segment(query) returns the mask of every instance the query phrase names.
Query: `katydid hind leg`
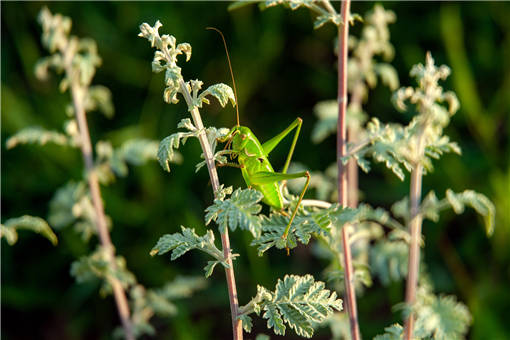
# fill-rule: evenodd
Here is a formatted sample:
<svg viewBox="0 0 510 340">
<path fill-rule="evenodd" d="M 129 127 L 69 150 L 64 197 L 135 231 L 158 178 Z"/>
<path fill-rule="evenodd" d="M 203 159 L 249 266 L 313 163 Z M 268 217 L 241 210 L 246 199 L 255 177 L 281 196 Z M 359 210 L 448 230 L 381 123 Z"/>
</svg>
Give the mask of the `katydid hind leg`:
<svg viewBox="0 0 510 340">
<path fill-rule="evenodd" d="M 286 240 L 286 239 L 290 230 L 290 228 L 300 206 L 305 193 L 309 185 L 311 177 L 308 171 L 306 171 L 304 176 L 301 177 L 306 177 L 306 182 L 301 193 L 300 194 L 298 201 L 294 210 L 291 216 L 288 224 L 281 238 Z M 289 249 L 290 248 L 286 247 L 287 253 L 288 256 L 289 254 Z"/>
<path fill-rule="evenodd" d="M 297 118 L 294 122 L 290 124 L 287 128 L 276 136 L 271 139 L 267 141 L 262 145 L 264 152 L 268 155 L 295 127 L 296 129 L 290 149 L 285 163 L 282 172 L 284 174 L 286 173 L 296 145 L 298 139 L 302 124 L 302 118 Z"/>
</svg>

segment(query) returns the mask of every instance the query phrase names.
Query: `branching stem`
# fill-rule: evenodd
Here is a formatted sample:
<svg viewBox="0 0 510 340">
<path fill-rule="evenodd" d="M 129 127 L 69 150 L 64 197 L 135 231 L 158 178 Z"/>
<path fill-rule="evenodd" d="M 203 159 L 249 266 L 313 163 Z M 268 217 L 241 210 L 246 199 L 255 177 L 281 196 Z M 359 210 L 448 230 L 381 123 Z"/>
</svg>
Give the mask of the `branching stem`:
<svg viewBox="0 0 510 340">
<path fill-rule="evenodd" d="M 344 206 L 348 206 L 347 183 L 347 169 L 343 164 L 342 159 L 346 154 L 346 123 L 347 91 L 347 66 L 348 44 L 348 23 L 350 7 L 350 0 L 345 0 L 341 2 L 341 15 L 343 24 L 339 26 L 338 35 L 339 42 L 338 61 L 338 95 L 339 113 L 337 131 L 337 149 L 338 183 L 338 193 L 340 204 Z M 350 322 L 351 336 L 352 340 L 360 340 L 360 334 L 358 321 L 354 281 L 352 258 L 349 239 L 348 229 L 345 225 L 342 229 L 342 239 L 344 255 L 345 284 L 346 288 L 345 299 Z"/>
<path fill-rule="evenodd" d="M 68 63 L 66 68 L 66 72 L 69 79 L 72 79 L 71 88 L 71 92 L 80 138 L 80 145 L 85 165 L 87 179 L 94 208 L 99 239 L 102 246 L 106 251 L 110 264 L 115 271 L 116 267 L 115 258 L 115 250 L 110 238 L 103 206 L 97 174 L 94 169 L 94 165 L 92 152 L 92 148 L 85 110 L 83 105 L 85 92 L 83 88 L 78 82 L 77 76 L 73 76 L 72 64 Z M 117 278 L 110 276 L 108 280 L 112 287 L 115 300 L 118 311 L 125 334 L 126 340 L 134 340 L 132 325 L 130 318 L 130 310 L 125 292 L 121 284 Z"/>
<path fill-rule="evenodd" d="M 193 105 L 192 97 L 188 90 L 186 85 L 182 79 L 180 79 L 180 89 L 186 101 L 195 126 L 200 132 L 198 136 L 207 166 L 214 194 L 219 191 L 220 185 L 212 150 L 209 142 L 207 138 L 199 111 L 197 107 Z M 225 229 L 225 233 L 221 233 L 221 237 L 223 254 L 228 266 L 225 270 L 227 281 L 232 321 L 233 333 L 233 340 L 242 340 L 243 338 L 242 321 L 237 319 L 239 307 L 238 300 L 235 278 L 231 253 L 228 229 Z"/>
</svg>

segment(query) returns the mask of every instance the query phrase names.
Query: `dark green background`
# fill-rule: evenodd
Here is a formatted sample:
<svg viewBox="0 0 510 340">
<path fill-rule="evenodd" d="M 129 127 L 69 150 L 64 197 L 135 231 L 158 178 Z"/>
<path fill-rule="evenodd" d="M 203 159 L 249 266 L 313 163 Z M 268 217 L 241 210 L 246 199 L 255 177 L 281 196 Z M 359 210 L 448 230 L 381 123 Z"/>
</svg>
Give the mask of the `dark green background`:
<svg viewBox="0 0 510 340">
<path fill-rule="evenodd" d="M 299 115 L 305 120 L 294 159 L 314 170 L 324 169 L 336 158 L 334 137 L 317 146 L 309 138 L 315 119 L 311 109 L 317 101 L 336 98 L 336 74 L 331 46 L 335 33 L 333 26 L 314 31 L 308 10 L 289 11 L 279 7 L 261 12 L 254 6 L 229 13 L 225 2 L 69 3 L 48 3 L 50 10 L 72 17 L 74 34 L 95 39 L 104 62 L 93 83 L 106 85 L 112 92 L 117 115 L 110 120 L 94 113 L 88 116 L 93 141 L 108 139 L 116 145 L 135 137 L 161 139 L 175 131 L 177 122 L 186 115 L 185 104 L 167 105 L 162 100 L 163 74 L 151 74 L 150 64 L 153 53 L 146 40 L 137 37 L 139 23 L 161 21 L 164 25 L 160 31 L 174 35 L 178 42 L 189 42 L 193 48 L 192 60 L 182 67 L 185 79 L 202 79 L 206 85 L 230 80 L 222 44 L 217 34 L 203 30 L 208 26 L 218 27 L 226 34 L 238 87 L 241 123 L 250 127 L 262 141 L 272 137 Z M 433 188 L 441 198 L 448 187 L 458 192 L 470 188 L 488 195 L 497 205 L 496 233 L 489 241 L 485 236 L 480 220 L 471 209 L 460 216 L 445 212 L 439 224 L 425 222 L 425 260 L 437 292 L 454 294 L 468 305 L 475 319 L 469 335 L 473 339 L 509 339 L 508 313 L 510 309 L 510 184 L 509 165 L 510 61 L 510 7 L 508 3 L 446 3 L 384 2 L 384 6 L 395 11 L 398 21 L 390 27 L 396 53 L 394 61 L 403 85 L 414 85 L 407 74 L 414 63 L 423 62 L 426 51 L 431 51 L 438 64 L 448 64 L 454 71 L 443 87 L 456 91 L 462 105 L 446 132 L 463 147 L 463 156 L 447 155 L 437 162 L 435 172 L 424 178 L 424 194 Z M 6 151 L 4 140 L 23 127 L 37 125 L 50 129 L 61 129 L 69 94 L 59 94 L 57 76 L 44 83 L 35 79 L 33 71 L 37 59 L 48 54 L 40 45 L 40 28 L 35 19 L 43 3 L 2 3 L 1 92 L 2 130 L 2 220 L 26 214 L 47 217 L 48 203 L 57 188 L 82 175 L 82 159 L 78 151 L 54 146 L 24 146 Z M 2 338 L 9 339 L 107 339 L 118 322 L 112 298 L 99 298 L 97 284 L 75 284 L 69 273 L 70 262 L 95 248 L 95 240 L 86 246 L 73 230 L 58 231 L 59 246 L 53 247 L 42 237 L 22 232 L 18 243 L 11 248 L 2 240 Z M 180 224 L 203 231 L 203 211 L 213 198 L 205 169 L 196 175 L 193 170 L 200 153 L 198 142 L 191 140 L 181 149 L 186 161 L 174 167 L 171 174 L 165 173 L 156 162 L 130 170 L 130 175 L 102 189 L 107 211 L 114 221 L 112 240 L 140 282 L 149 287 L 160 286 L 178 274 L 201 275 L 206 256 L 191 253 L 171 264 L 168 257 L 150 258 L 149 251 L 161 234 L 177 231 Z M 230 319 L 224 274 L 216 271 L 207 290 L 179 303 L 179 315 L 170 320 L 155 319 L 159 339 L 221 339 L 230 337 Z M 234 263 L 240 300 L 244 305 L 255 292 L 257 283 L 270 287 L 286 273 L 320 275 L 325 264 L 310 255 L 309 248 L 299 247 L 290 258 L 279 251 L 270 251 L 265 258 L 258 258 L 254 249 L 247 247 L 252 237 L 246 232 L 231 233 L 232 248 L 242 256 Z M 400 318 L 391 312 L 391 306 L 403 300 L 403 283 L 384 288 L 377 282 L 358 301 L 362 333 L 367 340 Z M 408 193 L 408 180 L 401 182 L 379 165 L 370 174 L 360 176 L 360 186 L 368 203 L 386 208 Z M 390 102 L 390 91 L 380 86 L 371 92 L 366 111 L 382 120 L 406 122 L 409 117 L 396 112 Z M 202 111 L 205 124 L 230 127 L 235 123 L 233 109 L 222 110 L 216 103 Z M 220 181 L 229 185 L 242 186 L 240 173 L 233 169 L 220 169 Z M 273 152 L 270 158 L 276 167 L 281 167 L 291 140 Z M 353 2 L 352 11 L 363 14 L 374 5 L 370 2 Z M 253 333 L 266 332 L 264 322 L 258 319 Z M 323 329 L 317 337 L 327 338 L 329 333 Z M 359 22 L 350 32 L 359 35 Z"/>
</svg>

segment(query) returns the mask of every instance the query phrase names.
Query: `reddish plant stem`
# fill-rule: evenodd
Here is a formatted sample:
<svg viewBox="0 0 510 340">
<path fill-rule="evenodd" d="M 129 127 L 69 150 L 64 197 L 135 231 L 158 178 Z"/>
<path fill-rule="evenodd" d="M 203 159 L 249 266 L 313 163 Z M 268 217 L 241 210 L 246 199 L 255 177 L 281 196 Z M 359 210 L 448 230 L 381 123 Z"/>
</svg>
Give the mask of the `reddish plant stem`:
<svg viewBox="0 0 510 340">
<path fill-rule="evenodd" d="M 409 306 L 413 306 L 416 299 L 416 293 L 418 281 L 420 254 L 420 250 L 419 245 L 421 237 L 422 217 L 419 211 L 422 183 L 422 173 L 423 169 L 421 164 L 415 164 L 414 168 L 411 174 L 410 195 L 410 205 L 411 219 L 409 225 L 409 229 L 411 236 L 408 267 L 408 278 L 406 284 L 406 304 Z M 414 326 L 414 313 L 411 313 L 405 323 L 405 340 L 411 340 L 412 338 Z"/>
<path fill-rule="evenodd" d="M 94 166 L 90 136 L 85 111 L 83 106 L 84 94 L 85 94 L 83 89 L 75 79 L 71 86 L 71 92 L 80 138 L 80 146 L 83 156 L 89 188 L 94 209 L 98 234 L 101 245 L 105 250 L 112 268 L 116 271 L 115 254 L 115 250 L 110 238 L 103 206 L 97 174 L 94 170 Z M 125 334 L 126 340 L 134 340 L 128 302 L 124 289 L 119 281 L 115 277 L 109 276 L 108 280 L 112 287 L 117 308 Z M 68 66 L 67 74 L 70 79 L 77 78 L 72 76 L 72 68 Z"/>
<path fill-rule="evenodd" d="M 346 155 L 346 123 L 347 91 L 347 70 L 349 14 L 350 8 L 350 0 L 341 1 L 341 16 L 343 24 L 339 26 L 338 37 L 339 41 L 338 62 L 338 95 L 339 113 L 337 131 L 337 149 L 338 179 L 338 193 L 340 205 L 348 206 L 347 183 L 347 170 L 341 159 Z M 352 258 L 349 239 L 348 226 L 342 227 L 342 240 L 344 255 L 345 285 L 345 298 L 350 321 L 351 337 L 354 340 L 360 340 L 360 334 L 358 320 L 354 282 Z"/>
<path fill-rule="evenodd" d="M 231 313 L 233 332 L 233 340 L 242 340 L 243 336 L 242 321 L 237 319 L 239 307 L 235 278 L 231 253 L 228 229 L 226 229 L 224 233 L 221 234 L 222 248 L 224 256 L 229 268 L 225 268 Z M 213 190 L 215 196 L 220 187 L 219 180 L 211 147 L 204 130 L 204 128 L 198 108 L 192 106 L 192 99 L 183 80 L 181 78 L 180 83 L 181 90 L 190 109 L 191 108 L 190 112 L 195 126 L 200 132 L 198 136 L 207 166 Z"/>
</svg>

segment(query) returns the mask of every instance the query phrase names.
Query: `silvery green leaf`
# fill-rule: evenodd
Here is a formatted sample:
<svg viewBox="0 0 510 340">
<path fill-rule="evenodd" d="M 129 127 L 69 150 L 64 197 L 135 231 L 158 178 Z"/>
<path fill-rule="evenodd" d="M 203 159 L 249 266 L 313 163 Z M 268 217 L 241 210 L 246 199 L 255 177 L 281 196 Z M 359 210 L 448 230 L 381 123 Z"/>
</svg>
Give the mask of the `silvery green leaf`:
<svg viewBox="0 0 510 340">
<path fill-rule="evenodd" d="M 210 95 L 214 96 L 219 102 L 222 107 L 225 107 L 229 100 L 234 108 L 236 104 L 236 99 L 233 91 L 231 87 L 222 83 L 221 83 L 210 86 L 198 96 L 198 102 L 195 104 L 199 107 L 202 107 L 202 103 L 209 104 L 209 100 L 206 97 Z"/>
<path fill-rule="evenodd" d="M 227 266 L 222 252 L 214 245 L 214 235 L 210 229 L 204 236 L 198 236 L 193 229 L 187 228 L 181 226 L 181 233 L 167 234 L 161 237 L 153 248 L 150 253 L 151 256 L 162 255 L 170 251 L 171 251 L 171 260 L 175 260 L 189 251 L 193 249 L 198 249 L 207 253 L 223 264 Z"/>
<path fill-rule="evenodd" d="M 0 225 L 0 238 L 5 237 L 9 245 L 12 245 L 16 243 L 18 238 L 17 230 L 30 230 L 43 236 L 49 240 L 53 245 L 57 245 L 58 241 L 57 237 L 51 228 L 46 221 L 41 218 L 27 215 L 23 215 L 23 216 L 15 218 L 8 219 L 5 223 Z"/>
<path fill-rule="evenodd" d="M 375 340 L 402 340 L 404 336 L 404 331 L 403 327 L 399 324 L 394 324 L 390 326 L 385 328 L 385 333 L 381 335 L 377 335 L 374 339 Z"/>
<path fill-rule="evenodd" d="M 180 128 L 185 128 L 190 131 L 196 131 L 197 129 L 189 118 L 184 118 L 178 123 L 177 127 Z"/>
<path fill-rule="evenodd" d="M 26 144 L 37 143 L 41 145 L 44 145 L 48 143 L 54 143 L 58 145 L 71 145 L 71 142 L 67 136 L 59 132 L 46 130 L 42 128 L 38 127 L 30 127 L 22 129 L 15 134 L 7 139 L 6 143 L 6 147 L 9 149 L 13 148 L 18 145 L 22 144 Z"/>
<path fill-rule="evenodd" d="M 208 261 L 207 265 L 204 268 L 205 273 L 205 277 L 207 278 L 211 276 L 214 269 L 216 265 L 220 263 L 219 261 Z"/>
<path fill-rule="evenodd" d="M 408 261 L 409 247 L 407 243 L 400 241 L 388 241 L 380 240 L 371 248 L 370 255 L 370 265 L 372 273 L 377 276 L 383 285 L 387 286 L 392 282 L 396 282 L 400 281 L 406 277 L 408 269 Z"/>
<path fill-rule="evenodd" d="M 252 318 L 248 315 L 241 315 L 237 318 L 242 321 L 243 330 L 248 333 L 250 333 L 252 329 Z"/>
<path fill-rule="evenodd" d="M 343 24 L 343 22 L 341 16 L 342 15 L 336 14 L 327 13 L 322 15 L 318 16 L 314 22 L 314 29 L 317 29 L 321 27 L 325 24 L 329 22 L 333 23 L 334 25 L 339 26 Z"/>
<path fill-rule="evenodd" d="M 170 163 L 178 161 L 179 158 L 176 155 L 175 149 L 177 149 L 180 144 L 185 144 L 187 138 L 191 137 L 196 136 L 196 132 L 179 132 L 171 135 L 165 138 L 160 142 L 157 154 L 157 158 L 160 164 L 166 172 L 170 172 Z"/>
<path fill-rule="evenodd" d="M 220 232 L 224 233 L 227 227 L 234 231 L 238 228 L 250 231 L 256 239 L 261 233 L 261 226 L 260 221 L 257 215 L 260 211 L 262 207 L 259 203 L 263 197 L 261 193 L 253 189 L 244 189 L 237 188 L 228 199 L 221 200 L 217 198 L 212 205 L 207 208 L 205 219 L 207 225 L 214 220 L 218 225 Z"/>
<path fill-rule="evenodd" d="M 83 256 L 72 263 L 70 273 L 75 278 L 78 283 L 81 283 L 97 279 L 102 281 L 101 295 L 105 296 L 112 293 L 112 287 L 109 279 L 113 277 L 117 279 L 124 289 L 136 283 L 136 280 L 134 276 L 126 267 L 126 262 L 124 258 L 120 256 L 115 257 L 115 268 L 112 264 L 106 249 L 102 247 L 98 247 L 93 253 L 87 256 Z"/>
<path fill-rule="evenodd" d="M 385 63 L 379 63 L 374 66 L 375 71 L 379 76 L 384 84 L 388 86 L 392 91 L 396 90 L 399 86 L 399 80 L 397 72 L 394 67 L 389 64 Z"/>
<path fill-rule="evenodd" d="M 90 111 L 98 110 L 104 114 L 108 118 L 112 118 L 114 114 L 114 108 L 111 97 L 112 97 L 111 92 L 107 87 L 99 85 L 95 85 L 90 87 L 84 100 L 84 107 L 87 112 Z"/>
<path fill-rule="evenodd" d="M 483 217 L 487 236 L 491 236 L 494 231 L 495 211 L 495 206 L 486 196 L 472 190 L 466 190 L 460 193 L 456 193 L 449 189 L 446 191 L 446 198 L 439 201 L 433 192 L 429 193 L 423 201 L 421 205 L 420 209 L 424 217 L 437 222 L 439 212 L 451 207 L 457 215 L 463 212 L 466 206 L 472 207 L 475 211 Z"/>
<path fill-rule="evenodd" d="M 309 338 L 313 335 L 313 325 L 319 323 L 323 322 L 332 315 L 335 310 L 340 311 L 343 309 L 342 300 L 338 299 L 336 292 L 332 292 L 324 288 L 325 284 L 319 281 L 315 281 L 311 275 L 300 276 L 294 275 L 286 275 L 283 280 L 279 279 L 273 292 L 261 286 L 257 286 L 257 295 L 251 300 L 249 304 L 241 308 L 241 310 L 247 309 L 246 314 L 253 312 L 263 311 L 262 317 L 267 319 L 267 327 L 272 328 L 276 335 L 285 335 L 286 325 L 295 331 L 297 335 Z"/>
<path fill-rule="evenodd" d="M 430 295 L 417 304 L 416 316 L 414 335 L 419 338 L 425 338 L 429 337 L 435 340 L 457 340 L 464 339 L 472 320 L 472 318 L 467 307 L 460 302 L 458 302 L 454 296 L 440 296 Z"/>
</svg>

